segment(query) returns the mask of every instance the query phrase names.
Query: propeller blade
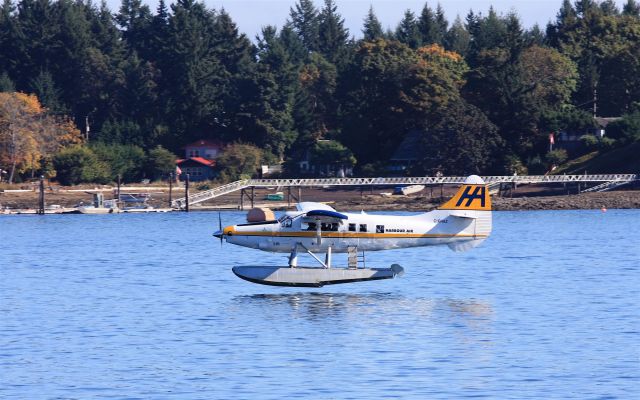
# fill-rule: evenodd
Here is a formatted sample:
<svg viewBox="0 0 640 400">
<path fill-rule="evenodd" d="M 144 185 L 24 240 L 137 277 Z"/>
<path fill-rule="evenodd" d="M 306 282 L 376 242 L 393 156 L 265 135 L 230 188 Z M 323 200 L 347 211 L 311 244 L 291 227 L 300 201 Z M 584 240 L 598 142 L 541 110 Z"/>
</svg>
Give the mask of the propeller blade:
<svg viewBox="0 0 640 400">
<path fill-rule="evenodd" d="M 219 236 L 220 240 L 220 244 L 221 248 L 223 246 L 223 242 L 224 232 L 222 227 L 221 214 L 220 210 L 218 211 L 219 223 L 219 230 L 222 234 Z"/>
</svg>

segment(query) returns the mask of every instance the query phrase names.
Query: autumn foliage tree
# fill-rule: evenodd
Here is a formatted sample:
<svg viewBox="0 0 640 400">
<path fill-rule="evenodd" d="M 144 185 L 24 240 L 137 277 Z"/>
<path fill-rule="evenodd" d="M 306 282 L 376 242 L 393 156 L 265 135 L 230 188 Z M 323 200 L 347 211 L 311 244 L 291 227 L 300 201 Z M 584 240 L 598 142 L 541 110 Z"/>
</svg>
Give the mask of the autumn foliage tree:
<svg viewBox="0 0 640 400">
<path fill-rule="evenodd" d="M 40 103 L 36 96 L 16 92 L 10 93 L 2 92 L 0 96 L 0 165 L 4 170 L 9 171 L 8 182 L 12 183 L 17 173 L 31 171 L 32 175 L 43 168 L 44 163 L 52 157 L 57 151 L 70 144 L 80 143 L 82 139 L 80 132 L 68 118 L 52 115 Z"/>
</svg>

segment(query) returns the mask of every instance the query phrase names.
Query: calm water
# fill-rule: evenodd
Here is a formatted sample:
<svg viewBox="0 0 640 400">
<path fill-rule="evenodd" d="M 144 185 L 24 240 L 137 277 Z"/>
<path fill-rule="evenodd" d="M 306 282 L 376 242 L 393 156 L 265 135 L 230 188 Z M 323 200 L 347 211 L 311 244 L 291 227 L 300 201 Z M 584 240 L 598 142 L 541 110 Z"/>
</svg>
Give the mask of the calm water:
<svg viewBox="0 0 640 400">
<path fill-rule="evenodd" d="M 398 261 L 408 272 L 400 279 L 312 289 L 276 288 L 242 282 L 231 273 L 232 264 L 286 263 L 286 257 L 219 243 L 210 235 L 217 227 L 216 213 L 85 216 L 20 216 L 0 217 L 0 399 L 100 398 L 181 399 L 280 399 L 285 398 L 346 399 L 393 398 L 411 399 L 474 397 L 532 399 L 640 398 L 640 259 L 639 210 L 603 212 L 596 211 L 494 212 L 494 234 L 481 247 L 467 253 L 454 253 L 446 248 L 428 248 L 368 253 L 368 261 L 382 267 Z M 244 213 L 222 213 L 225 223 L 242 222 Z"/>
</svg>

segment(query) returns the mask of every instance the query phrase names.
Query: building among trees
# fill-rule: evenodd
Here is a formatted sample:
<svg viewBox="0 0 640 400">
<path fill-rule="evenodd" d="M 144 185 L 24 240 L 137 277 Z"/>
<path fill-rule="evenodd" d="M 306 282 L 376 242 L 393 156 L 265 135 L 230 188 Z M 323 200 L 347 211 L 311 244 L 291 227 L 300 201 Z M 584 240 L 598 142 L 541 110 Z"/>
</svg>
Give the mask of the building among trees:
<svg viewBox="0 0 640 400">
<path fill-rule="evenodd" d="M 181 172 L 179 179 L 185 180 L 187 173 L 192 181 L 201 181 L 214 179 L 217 175 L 215 168 L 216 166 L 216 159 L 221 156 L 226 146 L 222 142 L 200 139 L 183 147 L 185 158 L 176 160 L 176 164 Z"/>
</svg>

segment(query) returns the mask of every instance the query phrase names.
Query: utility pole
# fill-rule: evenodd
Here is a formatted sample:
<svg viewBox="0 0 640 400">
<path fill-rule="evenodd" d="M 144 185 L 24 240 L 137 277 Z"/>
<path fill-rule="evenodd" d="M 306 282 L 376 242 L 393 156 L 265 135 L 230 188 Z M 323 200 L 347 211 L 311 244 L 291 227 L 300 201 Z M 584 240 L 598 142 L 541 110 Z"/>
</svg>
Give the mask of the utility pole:
<svg viewBox="0 0 640 400">
<path fill-rule="evenodd" d="M 87 143 L 89 141 L 90 127 L 89 122 L 89 118 L 88 120 L 89 115 L 86 115 L 85 118 L 85 138 Z"/>
</svg>

